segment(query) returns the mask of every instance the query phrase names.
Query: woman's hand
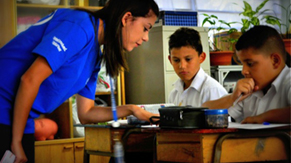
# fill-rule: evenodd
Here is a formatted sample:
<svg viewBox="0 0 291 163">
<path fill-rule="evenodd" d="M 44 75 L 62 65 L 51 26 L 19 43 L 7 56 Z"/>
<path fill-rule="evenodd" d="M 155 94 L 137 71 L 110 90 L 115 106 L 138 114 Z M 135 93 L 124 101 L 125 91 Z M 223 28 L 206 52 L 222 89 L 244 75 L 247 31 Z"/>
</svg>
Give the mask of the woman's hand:
<svg viewBox="0 0 291 163">
<path fill-rule="evenodd" d="M 14 163 L 26 163 L 28 161 L 23 149 L 21 142 L 17 143 L 12 143 L 11 149 L 13 154 L 16 156 Z"/>
<path fill-rule="evenodd" d="M 159 114 L 155 114 L 147 111 L 142 108 L 141 108 L 136 105 L 131 105 L 132 107 L 132 109 L 131 109 L 133 113 L 133 115 L 139 119 L 140 120 L 146 121 L 150 122 L 150 117 L 155 116 L 159 116 Z"/>
</svg>

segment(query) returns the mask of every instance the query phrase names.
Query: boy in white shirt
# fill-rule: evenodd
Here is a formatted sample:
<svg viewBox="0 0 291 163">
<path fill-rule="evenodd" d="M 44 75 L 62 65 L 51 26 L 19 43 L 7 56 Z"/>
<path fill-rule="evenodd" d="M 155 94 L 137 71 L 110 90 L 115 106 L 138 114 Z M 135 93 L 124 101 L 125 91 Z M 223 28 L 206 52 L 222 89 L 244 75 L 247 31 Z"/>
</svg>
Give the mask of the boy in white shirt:
<svg viewBox="0 0 291 163">
<path fill-rule="evenodd" d="M 291 89 L 291 70 L 285 63 L 286 57 L 286 53 L 283 41 L 278 32 L 274 28 L 267 26 L 255 26 L 241 36 L 236 44 L 237 55 L 243 66 L 242 73 L 245 77 L 245 78 L 238 80 L 236 87 L 233 93 L 220 99 L 204 103 L 203 106 L 213 109 L 224 108 L 228 108 L 229 115 L 237 121 L 235 122 L 250 123 L 276 122 L 283 123 L 290 123 Z M 236 99 L 240 98 L 238 104 L 233 104 Z"/>
<path fill-rule="evenodd" d="M 169 102 L 174 104 L 178 106 L 185 106 L 190 105 L 196 107 L 200 107 L 202 103 L 203 103 L 209 100 L 214 100 L 228 94 L 225 88 L 214 79 L 204 72 L 200 65 L 206 59 L 206 55 L 203 51 L 199 33 L 195 30 L 190 28 L 182 27 L 174 32 L 170 37 L 169 42 L 169 54 L 168 58 L 174 69 L 179 78 L 175 83 L 175 87 L 170 93 L 169 98 Z"/>
</svg>

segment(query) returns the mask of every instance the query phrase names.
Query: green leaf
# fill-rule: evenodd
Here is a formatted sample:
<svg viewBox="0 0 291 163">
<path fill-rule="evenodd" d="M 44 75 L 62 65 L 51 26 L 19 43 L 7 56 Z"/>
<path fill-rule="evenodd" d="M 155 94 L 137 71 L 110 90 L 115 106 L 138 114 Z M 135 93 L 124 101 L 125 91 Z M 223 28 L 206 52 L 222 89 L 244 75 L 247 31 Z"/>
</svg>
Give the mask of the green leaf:
<svg viewBox="0 0 291 163">
<path fill-rule="evenodd" d="M 256 9 L 256 13 L 258 13 L 264 6 L 269 0 L 264 0 Z"/>
<path fill-rule="evenodd" d="M 219 22 L 226 25 L 231 28 L 231 25 L 228 23 L 222 20 L 219 20 Z"/>
<path fill-rule="evenodd" d="M 212 18 L 218 19 L 218 17 L 214 15 L 209 16 Z"/>
<path fill-rule="evenodd" d="M 260 21 L 257 17 L 253 17 L 251 20 L 251 24 L 255 25 L 253 26 L 260 25 Z"/>
<path fill-rule="evenodd" d="M 263 14 L 268 11 L 272 11 L 268 9 L 266 9 L 264 10 L 258 14 L 258 16 Z"/>
<path fill-rule="evenodd" d="M 227 33 L 229 34 L 239 31 L 235 28 L 230 28 L 232 29 L 229 29 Z"/>
<path fill-rule="evenodd" d="M 222 27 L 218 27 L 217 29 L 216 27 L 217 31 L 223 30 L 226 29 Z"/>
<path fill-rule="evenodd" d="M 266 22 L 266 23 L 274 25 L 279 25 L 277 26 L 281 27 L 280 19 L 276 17 L 267 15 L 263 17 L 265 18 L 264 19 L 267 19 L 265 20 Z"/>
<path fill-rule="evenodd" d="M 204 25 L 208 20 L 209 19 L 205 18 L 202 23 L 202 28 Z"/>
<path fill-rule="evenodd" d="M 252 9 L 252 8 L 250 4 L 245 1 L 243 1 L 244 3 L 244 11 L 248 12 L 253 10 Z"/>
</svg>

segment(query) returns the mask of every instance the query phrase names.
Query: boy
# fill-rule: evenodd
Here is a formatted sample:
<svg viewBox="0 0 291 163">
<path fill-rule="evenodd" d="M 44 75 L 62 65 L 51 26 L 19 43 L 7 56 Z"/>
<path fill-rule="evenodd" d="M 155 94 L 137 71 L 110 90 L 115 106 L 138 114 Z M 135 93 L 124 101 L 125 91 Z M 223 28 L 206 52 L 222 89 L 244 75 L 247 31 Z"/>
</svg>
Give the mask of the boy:
<svg viewBox="0 0 291 163">
<path fill-rule="evenodd" d="M 236 87 L 233 93 L 220 99 L 204 103 L 203 106 L 213 109 L 224 108 L 229 108 L 229 115 L 237 121 L 235 122 L 250 123 L 275 122 L 284 123 L 290 123 L 291 90 L 291 69 L 285 65 L 286 53 L 283 41 L 278 32 L 274 28 L 267 26 L 255 26 L 241 36 L 236 45 L 237 55 L 243 66 L 242 73 L 245 78 L 238 80 Z M 239 98 L 239 102 L 235 105 L 234 101 Z"/>
<path fill-rule="evenodd" d="M 178 106 L 183 106 L 190 105 L 196 107 L 200 107 L 202 103 L 211 100 L 217 99 L 227 94 L 227 92 L 223 86 L 221 85 L 214 79 L 205 73 L 201 67 L 200 69 L 200 65 L 205 59 L 206 55 L 203 51 L 199 33 L 193 29 L 184 27 L 177 30 L 170 36 L 169 43 L 169 54 L 168 58 L 174 69 L 179 78 L 175 83 L 175 88 L 171 92 L 169 96 L 169 102 L 174 104 Z"/>
</svg>

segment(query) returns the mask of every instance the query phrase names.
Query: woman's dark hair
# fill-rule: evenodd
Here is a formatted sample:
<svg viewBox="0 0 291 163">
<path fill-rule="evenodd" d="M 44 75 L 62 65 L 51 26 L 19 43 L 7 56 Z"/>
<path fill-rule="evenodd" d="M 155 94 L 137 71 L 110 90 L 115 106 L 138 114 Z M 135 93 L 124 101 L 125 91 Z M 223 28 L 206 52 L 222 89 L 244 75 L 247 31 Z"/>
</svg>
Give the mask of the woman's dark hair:
<svg viewBox="0 0 291 163">
<path fill-rule="evenodd" d="M 171 54 L 171 52 L 170 52 L 172 48 L 180 48 L 184 46 L 189 46 L 196 50 L 197 51 L 199 56 L 200 56 L 203 51 L 203 50 L 200 37 L 199 32 L 194 29 L 183 27 L 175 31 L 169 38 L 169 54 Z"/>
<path fill-rule="evenodd" d="M 153 15 L 149 15 L 149 11 L 152 10 L 154 14 L 158 17 L 159 13 L 159 9 L 158 6 L 154 0 L 109 0 L 102 9 L 94 12 L 86 11 L 91 13 L 94 17 L 102 19 L 105 23 L 105 30 L 103 56 L 102 60 L 105 61 L 106 69 L 107 74 L 113 77 L 118 76 L 119 72 L 124 68 L 124 70 L 128 70 L 128 66 L 126 60 L 125 52 L 123 48 L 122 39 L 122 18 L 126 12 L 131 12 L 133 17 L 149 17 Z"/>
<path fill-rule="evenodd" d="M 269 26 L 261 25 L 257 25 L 259 26 L 255 26 L 243 34 L 239 39 L 235 46 L 237 51 L 239 51 L 245 49 L 253 48 L 254 50 L 258 50 L 264 52 L 263 54 L 268 55 L 275 52 L 279 53 L 283 58 L 286 62 L 286 52 L 283 40 L 277 30 Z"/>
</svg>

